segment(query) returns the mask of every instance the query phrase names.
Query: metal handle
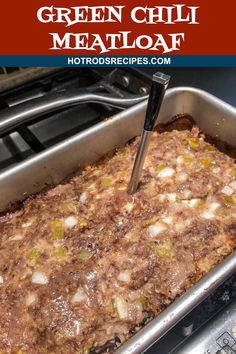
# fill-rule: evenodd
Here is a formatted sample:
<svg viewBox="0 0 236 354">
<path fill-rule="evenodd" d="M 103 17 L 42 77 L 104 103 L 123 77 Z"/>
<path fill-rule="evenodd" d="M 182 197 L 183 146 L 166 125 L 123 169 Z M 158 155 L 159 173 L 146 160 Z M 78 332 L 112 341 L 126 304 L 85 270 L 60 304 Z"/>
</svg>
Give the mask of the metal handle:
<svg viewBox="0 0 236 354">
<path fill-rule="evenodd" d="M 144 163 L 147 152 L 148 147 L 151 134 L 156 123 L 165 92 L 169 83 L 170 77 L 169 76 L 159 72 L 153 75 L 151 91 L 150 92 L 144 125 L 140 143 L 136 156 L 132 172 L 131 177 L 127 191 L 130 194 L 134 194 L 138 187 L 139 180 Z"/>
<path fill-rule="evenodd" d="M 99 103 L 118 108 L 125 109 L 146 99 L 148 96 L 134 96 L 131 98 L 119 98 L 112 95 L 99 94 L 89 93 L 90 92 L 81 93 L 77 91 L 74 92 L 70 91 L 64 92 L 55 92 L 42 97 L 31 100 L 12 107 L 7 108 L 1 111 L 0 118 L 0 134 L 3 134 L 10 130 L 12 130 L 21 124 L 25 123 L 42 115 L 48 113 L 64 108 L 86 103 Z"/>
<path fill-rule="evenodd" d="M 166 90 L 170 80 L 170 76 L 159 72 L 158 72 L 153 75 L 152 82 L 151 90 L 149 96 L 148 105 L 147 107 L 145 121 L 144 126 L 144 130 L 148 131 L 152 131 L 155 125 L 160 109 L 164 96 Z"/>
</svg>

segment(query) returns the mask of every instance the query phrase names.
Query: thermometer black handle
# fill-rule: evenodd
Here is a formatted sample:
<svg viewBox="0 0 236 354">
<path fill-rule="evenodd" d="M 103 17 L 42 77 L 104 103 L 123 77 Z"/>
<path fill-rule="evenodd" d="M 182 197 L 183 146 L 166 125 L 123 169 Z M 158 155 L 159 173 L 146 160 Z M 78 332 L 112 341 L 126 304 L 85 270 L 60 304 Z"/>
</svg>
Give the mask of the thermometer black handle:
<svg viewBox="0 0 236 354">
<path fill-rule="evenodd" d="M 150 92 L 148 102 L 146 114 L 144 126 L 144 130 L 148 131 L 152 131 L 155 125 L 160 109 L 164 96 L 166 90 L 170 80 L 170 76 L 159 72 L 158 72 L 153 75 L 151 91 Z"/>
</svg>

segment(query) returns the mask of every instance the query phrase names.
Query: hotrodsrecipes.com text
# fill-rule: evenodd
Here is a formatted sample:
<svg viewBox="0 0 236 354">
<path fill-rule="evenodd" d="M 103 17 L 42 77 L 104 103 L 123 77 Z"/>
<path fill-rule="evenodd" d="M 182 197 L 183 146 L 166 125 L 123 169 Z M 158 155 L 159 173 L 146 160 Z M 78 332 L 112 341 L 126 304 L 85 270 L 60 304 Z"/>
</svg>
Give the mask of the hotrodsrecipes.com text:
<svg viewBox="0 0 236 354">
<path fill-rule="evenodd" d="M 100 66 L 104 65 L 117 66 L 123 66 L 121 65 L 128 66 L 135 66 L 135 65 L 139 66 L 146 65 L 150 66 L 165 65 L 171 65 L 171 57 L 153 56 L 140 57 L 139 55 L 138 57 L 132 56 L 133 57 L 125 56 L 118 56 L 96 57 L 98 56 L 90 57 L 82 57 L 69 56 L 67 59 L 67 65 L 75 65 L 80 66 L 95 65 Z"/>
</svg>

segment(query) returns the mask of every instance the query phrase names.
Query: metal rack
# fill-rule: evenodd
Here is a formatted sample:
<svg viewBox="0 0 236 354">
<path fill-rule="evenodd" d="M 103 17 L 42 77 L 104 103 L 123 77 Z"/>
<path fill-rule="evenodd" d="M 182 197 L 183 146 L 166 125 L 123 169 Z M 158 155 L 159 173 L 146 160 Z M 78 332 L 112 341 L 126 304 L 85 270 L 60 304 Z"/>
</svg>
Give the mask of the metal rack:
<svg viewBox="0 0 236 354">
<path fill-rule="evenodd" d="M 45 72 L 45 68 L 40 71 L 40 68 L 32 69 L 15 68 L 12 73 L 10 69 L 2 68 L 6 77 L 14 83 L 16 76 L 18 81 L 22 75 L 27 72 L 30 79 L 3 91 L 0 90 L 0 118 L 10 109 L 18 113 L 18 108 L 23 103 L 30 103 L 31 100 L 44 99 L 62 92 L 69 92 L 72 88 L 76 94 L 77 91 L 86 92 L 90 86 L 90 93 L 107 95 L 113 93 L 122 98 L 128 98 L 134 95 L 140 96 L 144 96 L 148 93 L 149 87 L 149 79 L 144 75 L 139 72 L 132 69 L 119 70 L 105 69 L 100 70 L 92 69 L 52 69 Z M 0 159 L 0 170 L 4 169 L 13 164 L 22 161 L 30 156 L 43 151 L 49 147 L 119 112 L 122 109 L 104 104 L 90 103 L 86 103 L 78 106 L 57 109 L 53 112 L 45 113 L 20 124 L 16 127 L 10 128 L 0 134 L 0 148 L 2 152 Z M 29 76 L 30 69 L 32 76 Z M 1 84 L 1 74 L 0 76 L 0 86 Z"/>
</svg>

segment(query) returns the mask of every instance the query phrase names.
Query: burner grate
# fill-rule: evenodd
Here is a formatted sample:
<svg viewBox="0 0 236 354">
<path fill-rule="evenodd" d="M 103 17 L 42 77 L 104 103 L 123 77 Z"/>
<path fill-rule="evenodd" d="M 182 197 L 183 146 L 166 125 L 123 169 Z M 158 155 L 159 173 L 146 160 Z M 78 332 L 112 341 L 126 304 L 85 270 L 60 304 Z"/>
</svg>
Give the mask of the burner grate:
<svg viewBox="0 0 236 354">
<path fill-rule="evenodd" d="M 57 92 L 62 92 L 69 93 L 72 89 L 75 92 L 84 90 L 92 93 L 115 94 L 119 97 L 129 97 L 129 95 L 145 95 L 149 90 L 151 81 L 134 69 L 107 69 L 83 68 L 61 69 L 56 71 L 52 68 L 41 71 L 40 68 L 19 68 L 1 68 L 2 74 L 0 72 L 0 85 L 3 85 L 4 80 L 9 80 L 12 86 L 0 92 L 0 115 L 2 109 L 2 118 L 8 107 L 16 108 L 20 104 L 34 99 L 46 97 Z M 104 104 L 87 103 L 72 107 L 62 108 L 52 113 L 43 114 L 39 117 L 33 118 L 28 122 L 8 130 L 0 135 L 0 144 L 4 147 L 1 152 L 0 161 L 0 171 L 12 165 L 24 160 L 30 156 L 36 154 L 101 121 L 118 113 L 120 109 L 108 106 Z M 19 82 L 20 75 L 27 75 L 32 78 L 29 80 Z M 17 80 L 11 81 L 13 77 L 17 77 Z M 18 83 L 13 86 L 13 82 Z M 24 140 L 24 146 L 21 144 Z M 11 156 L 9 159 L 9 152 Z"/>
<path fill-rule="evenodd" d="M 58 68 L 39 68 L 19 67 L 0 67 L 0 92 L 4 92 L 4 91 L 25 83 L 30 81 L 41 77 L 45 75 L 53 72 L 58 71 Z"/>
<path fill-rule="evenodd" d="M 26 68 L 20 67 L 0 67 L 0 75 L 8 75 L 16 72 L 20 72 L 26 70 Z"/>
</svg>

